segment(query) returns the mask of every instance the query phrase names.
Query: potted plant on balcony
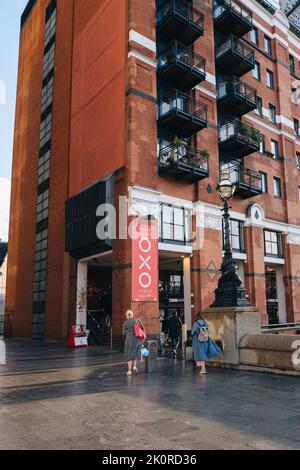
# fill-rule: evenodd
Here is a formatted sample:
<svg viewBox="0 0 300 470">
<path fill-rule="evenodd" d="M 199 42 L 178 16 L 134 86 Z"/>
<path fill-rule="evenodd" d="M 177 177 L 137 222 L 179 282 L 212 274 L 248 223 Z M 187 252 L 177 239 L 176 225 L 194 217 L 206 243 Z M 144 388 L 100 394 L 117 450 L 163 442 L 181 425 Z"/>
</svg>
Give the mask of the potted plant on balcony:
<svg viewBox="0 0 300 470">
<path fill-rule="evenodd" d="M 174 149 L 174 153 L 172 157 L 172 161 L 177 161 L 183 157 L 185 153 L 184 150 L 183 146 L 184 142 L 179 136 L 175 135 L 173 142 L 173 143 L 176 148 Z"/>
<path fill-rule="evenodd" d="M 257 129 L 253 128 L 252 129 L 251 136 L 252 140 L 254 140 L 257 144 L 261 144 L 262 140 L 263 140 L 263 136 L 262 135 Z"/>
<path fill-rule="evenodd" d="M 250 138 L 252 134 L 252 128 L 244 122 L 242 121 L 241 120 L 239 124 L 238 131 L 239 135 L 244 138 Z"/>
<path fill-rule="evenodd" d="M 205 165 L 205 161 L 207 161 L 210 155 L 210 152 L 206 149 L 204 149 L 194 153 L 194 159 L 195 165 L 196 163 L 198 167 L 203 167 L 201 166 Z"/>
</svg>

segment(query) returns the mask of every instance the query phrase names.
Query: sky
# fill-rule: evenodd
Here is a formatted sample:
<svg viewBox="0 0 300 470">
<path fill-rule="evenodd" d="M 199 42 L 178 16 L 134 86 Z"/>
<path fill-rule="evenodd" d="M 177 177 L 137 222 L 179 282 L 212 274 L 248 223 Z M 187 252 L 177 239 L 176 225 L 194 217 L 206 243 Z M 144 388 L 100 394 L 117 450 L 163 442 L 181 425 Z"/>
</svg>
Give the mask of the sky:
<svg viewBox="0 0 300 470">
<path fill-rule="evenodd" d="M 20 17 L 27 3 L 27 0 L 0 0 L 0 239 L 4 240 L 8 240 L 9 201 L 10 199 L 10 185 L 12 158 L 15 104 L 17 76 L 18 55 L 20 23 Z"/>
</svg>

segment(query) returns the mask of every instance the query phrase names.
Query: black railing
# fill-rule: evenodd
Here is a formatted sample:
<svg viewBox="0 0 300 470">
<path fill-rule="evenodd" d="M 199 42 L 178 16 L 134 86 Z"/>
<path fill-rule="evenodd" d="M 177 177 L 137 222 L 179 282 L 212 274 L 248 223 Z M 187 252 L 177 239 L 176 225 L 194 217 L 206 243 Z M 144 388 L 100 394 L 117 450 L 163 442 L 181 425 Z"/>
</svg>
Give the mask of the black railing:
<svg viewBox="0 0 300 470">
<path fill-rule="evenodd" d="M 258 0 L 256 1 L 260 4 L 268 11 L 272 14 L 274 14 L 276 11 L 276 7 L 271 4 L 271 3 L 266 0 Z"/>
<path fill-rule="evenodd" d="M 188 168 L 192 171 L 196 172 L 200 171 L 209 174 L 209 156 L 198 150 L 191 147 L 186 144 L 181 143 L 179 144 L 173 144 L 163 148 L 159 154 L 159 164 L 160 170 L 166 170 L 172 166 L 184 167 Z"/>
<path fill-rule="evenodd" d="M 243 81 L 236 77 L 232 77 L 232 78 L 228 80 L 224 78 L 218 77 L 217 90 L 217 99 L 222 99 L 231 95 L 238 96 L 243 99 L 256 105 L 257 101 L 257 90 Z"/>
<path fill-rule="evenodd" d="M 164 116 L 173 111 L 177 113 L 185 114 L 190 116 L 207 122 L 207 111 L 208 107 L 204 104 L 184 93 L 175 90 L 174 92 L 165 94 L 161 96 L 158 108 L 159 119 Z"/>
<path fill-rule="evenodd" d="M 161 21 L 171 13 L 174 13 L 181 16 L 185 19 L 203 29 L 204 25 L 204 16 L 198 9 L 194 8 L 192 4 L 183 0 L 167 0 L 159 7 L 157 14 L 157 22 Z"/>
<path fill-rule="evenodd" d="M 222 15 L 224 11 L 231 11 L 237 15 L 242 19 L 247 21 L 248 23 L 252 25 L 252 12 L 238 1 L 236 0 L 214 0 L 214 6 L 213 10 L 214 18 L 217 19 Z"/>
<path fill-rule="evenodd" d="M 246 186 L 250 190 L 258 191 L 262 192 L 262 182 L 260 173 L 252 169 L 246 168 L 242 165 L 232 165 L 228 167 L 229 171 L 229 177 L 231 182 L 237 186 L 242 186 L 240 185 Z"/>
<path fill-rule="evenodd" d="M 169 65 L 174 62 L 183 64 L 193 69 L 197 72 L 205 75 L 206 71 L 206 59 L 194 52 L 192 48 L 186 46 L 175 40 L 170 47 L 169 45 L 159 56 L 158 61 L 158 68 L 159 70 Z"/>
<path fill-rule="evenodd" d="M 224 43 L 217 47 L 216 52 L 216 59 L 220 58 L 224 55 L 230 51 L 234 54 L 239 56 L 242 59 L 250 63 L 254 66 L 255 62 L 255 51 L 244 42 L 233 35 L 231 35 Z"/>
<path fill-rule="evenodd" d="M 248 143 L 251 145 L 259 146 L 262 140 L 262 134 L 256 129 L 237 119 L 233 118 L 227 118 L 227 122 L 223 123 L 219 126 L 219 143 L 223 143 L 233 138 L 234 137 L 243 142 Z"/>
</svg>

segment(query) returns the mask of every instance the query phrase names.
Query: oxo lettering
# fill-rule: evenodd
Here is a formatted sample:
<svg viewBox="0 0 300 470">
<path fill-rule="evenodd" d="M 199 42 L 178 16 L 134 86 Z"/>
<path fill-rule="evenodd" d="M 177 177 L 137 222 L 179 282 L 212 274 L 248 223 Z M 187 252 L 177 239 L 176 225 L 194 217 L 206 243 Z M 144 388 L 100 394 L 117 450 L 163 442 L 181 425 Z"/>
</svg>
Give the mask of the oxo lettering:
<svg viewBox="0 0 300 470">
<path fill-rule="evenodd" d="M 141 287 L 145 289 L 150 287 L 152 282 L 152 278 L 150 272 L 148 271 L 151 271 L 151 267 L 149 263 L 151 262 L 151 255 L 146 256 L 151 250 L 152 246 L 150 240 L 144 237 L 139 240 L 139 249 L 144 255 L 139 254 L 139 257 L 142 262 L 140 266 L 139 265 L 139 270 L 144 270 L 140 273 L 139 278 L 139 283 Z"/>
</svg>

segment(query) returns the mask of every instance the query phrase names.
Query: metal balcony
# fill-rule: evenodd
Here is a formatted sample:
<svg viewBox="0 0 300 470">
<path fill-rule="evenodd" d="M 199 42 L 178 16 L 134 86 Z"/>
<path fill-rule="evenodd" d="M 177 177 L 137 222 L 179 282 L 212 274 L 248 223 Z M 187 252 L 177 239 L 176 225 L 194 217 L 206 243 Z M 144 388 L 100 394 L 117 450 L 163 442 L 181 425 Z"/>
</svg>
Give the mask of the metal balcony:
<svg viewBox="0 0 300 470">
<path fill-rule="evenodd" d="M 157 29 L 158 33 L 162 34 L 169 38 L 176 39 L 186 46 L 190 45 L 203 35 L 204 31 L 204 15 L 190 3 L 183 0 L 166 0 L 160 7 L 157 12 Z"/>
<path fill-rule="evenodd" d="M 239 77 L 245 74 L 254 68 L 255 64 L 255 53 L 253 49 L 245 44 L 245 42 L 232 35 L 225 41 L 225 42 L 217 47 L 216 52 L 216 63 L 218 68 L 222 70 L 226 73 L 230 72 L 231 74 Z"/>
<path fill-rule="evenodd" d="M 201 130 L 207 127 L 207 106 L 185 94 L 178 91 L 171 91 L 173 92 L 164 93 L 160 98 L 158 108 L 158 124 L 181 137 L 189 137 Z"/>
<path fill-rule="evenodd" d="M 241 37 L 251 30 L 253 25 L 252 16 L 252 12 L 237 0 L 214 0 L 213 12 L 215 25 L 220 31 L 228 33 L 233 33 L 236 37 Z"/>
<path fill-rule="evenodd" d="M 261 177 L 260 173 L 252 169 L 246 168 L 242 165 L 229 165 L 229 174 L 230 180 L 236 187 L 235 195 L 239 196 L 244 199 L 251 198 L 262 194 L 262 184 Z"/>
<path fill-rule="evenodd" d="M 262 138 L 262 136 L 260 132 L 254 128 L 239 120 L 234 118 L 227 118 L 226 122 L 223 121 L 219 126 L 219 147 L 221 152 L 226 155 L 230 155 L 236 158 L 242 158 L 252 153 L 259 151 Z"/>
<path fill-rule="evenodd" d="M 198 150 L 191 147 L 186 144 L 173 144 L 161 149 L 159 156 L 159 175 L 167 175 L 174 176 L 177 180 L 182 178 L 192 183 L 208 177 L 209 173 L 209 157 Z"/>
<path fill-rule="evenodd" d="M 218 106 L 224 113 L 228 113 L 233 116 L 239 117 L 257 108 L 257 90 L 246 83 L 235 77 L 228 80 L 219 76 L 217 80 L 217 94 Z"/>
<path fill-rule="evenodd" d="M 175 41 L 159 55 L 158 62 L 158 71 L 160 79 L 164 81 L 173 88 L 183 91 L 189 91 L 206 78 L 206 61 L 203 57 L 196 53 L 190 48 L 183 45 L 177 41 Z"/>
</svg>

